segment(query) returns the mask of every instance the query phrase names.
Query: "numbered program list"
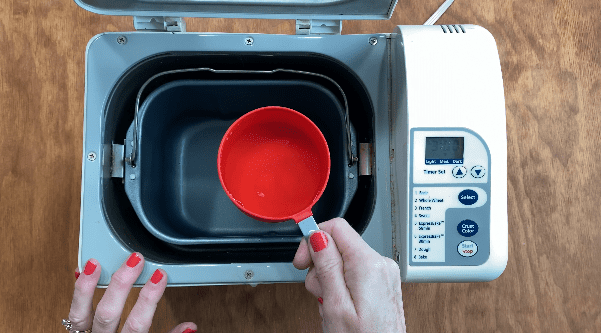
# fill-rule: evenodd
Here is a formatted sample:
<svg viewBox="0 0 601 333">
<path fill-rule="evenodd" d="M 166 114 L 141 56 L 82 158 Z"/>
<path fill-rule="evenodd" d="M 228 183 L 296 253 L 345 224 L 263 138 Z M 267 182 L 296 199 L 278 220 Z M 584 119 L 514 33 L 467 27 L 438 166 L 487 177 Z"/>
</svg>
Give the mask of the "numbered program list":
<svg viewBox="0 0 601 333">
<path fill-rule="evenodd" d="M 412 217 L 412 258 L 414 262 L 445 262 L 445 212 L 447 204 L 443 193 L 436 192 L 444 192 L 437 188 L 414 188 L 412 204 L 413 204 Z"/>
</svg>

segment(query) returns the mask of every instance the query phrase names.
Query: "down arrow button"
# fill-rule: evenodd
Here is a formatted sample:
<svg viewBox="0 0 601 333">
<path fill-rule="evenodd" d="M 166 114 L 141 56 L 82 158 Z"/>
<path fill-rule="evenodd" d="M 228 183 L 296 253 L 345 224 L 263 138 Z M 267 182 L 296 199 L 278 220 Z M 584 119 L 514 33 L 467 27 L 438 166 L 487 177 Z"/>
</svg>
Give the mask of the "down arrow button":
<svg viewBox="0 0 601 333">
<path fill-rule="evenodd" d="M 471 176 L 475 178 L 482 178 L 485 174 L 486 173 L 485 169 L 481 166 L 477 165 L 479 166 L 474 166 L 471 170 Z"/>
</svg>

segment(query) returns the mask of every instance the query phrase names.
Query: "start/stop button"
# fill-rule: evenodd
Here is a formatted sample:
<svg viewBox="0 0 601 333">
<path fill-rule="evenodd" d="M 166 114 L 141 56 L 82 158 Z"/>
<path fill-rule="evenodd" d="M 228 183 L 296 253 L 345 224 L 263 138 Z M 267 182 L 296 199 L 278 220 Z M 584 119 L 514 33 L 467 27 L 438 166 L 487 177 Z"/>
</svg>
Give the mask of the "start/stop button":
<svg viewBox="0 0 601 333">
<path fill-rule="evenodd" d="M 469 240 L 465 240 L 460 243 L 459 244 L 457 249 L 459 254 L 464 257 L 469 257 L 473 256 L 477 253 L 478 249 L 477 244 L 474 242 Z"/>
</svg>

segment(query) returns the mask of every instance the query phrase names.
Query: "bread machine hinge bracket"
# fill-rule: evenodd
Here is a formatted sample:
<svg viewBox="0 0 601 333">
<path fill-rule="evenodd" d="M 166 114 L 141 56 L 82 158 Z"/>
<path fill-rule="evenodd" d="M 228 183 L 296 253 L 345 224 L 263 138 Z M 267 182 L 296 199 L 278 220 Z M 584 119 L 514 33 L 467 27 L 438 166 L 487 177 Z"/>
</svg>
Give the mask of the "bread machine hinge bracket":
<svg viewBox="0 0 601 333">
<path fill-rule="evenodd" d="M 373 153 L 373 145 L 370 143 L 360 143 L 359 158 L 359 176 L 366 175 L 371 175 L 372 171 L 374 158 Z"/>
<path fill-rule="evenodd" d="M 134 16 L 134 26 L 136 30 L 158 31 L 173 32 L 186 32 L 186 24 L 184 18 L 174 17 L 148 16 Z"/>
<path fill-rule="evenodd" d="M 301 19 L 296 19 L 296 35 L 340 35 L 342 28 L 342 20 L 323 20 Z"/>
<path fill-rule="evenodd" d="M 113 142 L 112 146 L 111 159 L 111 177 L 118 178 L 124 178 L 124 145 L 114 144 Z"/>
</svg>

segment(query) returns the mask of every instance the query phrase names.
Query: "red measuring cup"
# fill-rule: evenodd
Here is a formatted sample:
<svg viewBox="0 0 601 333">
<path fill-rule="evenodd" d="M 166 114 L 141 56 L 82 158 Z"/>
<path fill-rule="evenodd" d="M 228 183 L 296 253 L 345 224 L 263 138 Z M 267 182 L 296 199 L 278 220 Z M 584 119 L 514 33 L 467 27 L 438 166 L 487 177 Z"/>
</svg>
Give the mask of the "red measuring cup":
<svg viewBox="0 0 601 333">
<path fill-rule="evenodd" d="M 230 126 L 222 139 L 219 149 L 217 163 L 219 179 L 225 192 L 237 207 L 247 215 L 261 221 L 275 223 L 292 219 L 298 224 L 305 237 L 318 228 L 311 210 L 324 191 L 328 181 L 330 170 L 330 155 L 326 140 L 320 130 L 309 118 L 292 109 L 276 106 L 268 106 L 251 111 L 238 119 Z"/>
</svg>

